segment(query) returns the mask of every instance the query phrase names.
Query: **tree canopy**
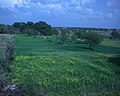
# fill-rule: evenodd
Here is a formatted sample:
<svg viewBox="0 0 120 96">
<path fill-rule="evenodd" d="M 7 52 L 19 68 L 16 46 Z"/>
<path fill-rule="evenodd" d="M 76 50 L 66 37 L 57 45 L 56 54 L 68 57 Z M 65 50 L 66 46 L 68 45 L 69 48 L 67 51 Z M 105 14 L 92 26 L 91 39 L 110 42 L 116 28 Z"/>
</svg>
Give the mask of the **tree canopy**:
<svg viewBox="0 0 120 96">
<path fill-rule="evenodd" d="M 12 31 L 10 33 L 13 34 L 11 33 L 16 34 L 21 34 L 36 35 L 41 35 L 48 36 L 52 35 L 52 29 L 51 25 L 50 25 L 43 21 L 36 22 L 36 23 L 29 21 L 27 23 L 23 22 L 16 22 L 12 24 L 14 25 L 8 25 L 0 24 L 0 33 L 9 33 L 9 31 Z"/>
<path fill-rule="evenodd" d="M 89 49 L 91 49 L 95 46 L 99 45 L 102 41 L 103 40 L 102 36 L 95 32 L 86 32 L 82 37 L 82 38 L 87 45 L 88 43 Z"/>
</svg>

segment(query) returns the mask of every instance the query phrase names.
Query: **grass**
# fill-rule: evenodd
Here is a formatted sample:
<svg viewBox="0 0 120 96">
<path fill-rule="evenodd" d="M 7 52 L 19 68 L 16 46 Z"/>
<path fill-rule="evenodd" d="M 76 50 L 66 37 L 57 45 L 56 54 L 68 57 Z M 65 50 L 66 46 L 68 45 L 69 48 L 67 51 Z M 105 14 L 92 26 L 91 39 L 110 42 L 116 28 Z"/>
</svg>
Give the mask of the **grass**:
<svg viewBox="0 0 120 96">
<path fill-rule="evenodd" d="M 104 39 L 104 40 L 101 45 L 96 48 L 96 51 L 100 53 L 113 54 L 120 54 L 120 41 L 114 40 Z"/>
<path fill-rule="evenodd" d="M 32 37 L 26 37 L 23 35 L 16 35 L 15 38 L 16 38 L 15 45 L 15 53 L 16 57 L 11 66 L 12 70 L 11 74 L 11 78 L 13 82 L 21 86 L 25 96 L 81 96 L 86 95 L 105 96 L 120 95 L 120 83 L 119 68 L 115 65 L 111 63 L 108 63 L 107 59 L 108 58 L 104 55 L 110 53 L 114 54 L 118 54 L 120 51 L 120 42 L 110 40 L 106 39 L 107 40 L 103 41 L 101 45 L 94 50 L 96 51 L 90 51 L 86 49 L 81 48 L 79 47 L 86 46 L 83 44 L 67 43 L 63 45 L 56 44 L 54 38 L 52 37 L 46 37 L 46 38 L 37 36 L 39 37 L 36 38 Z M 104 49 L 107 48 L 107 50 Z"/>
</svg>

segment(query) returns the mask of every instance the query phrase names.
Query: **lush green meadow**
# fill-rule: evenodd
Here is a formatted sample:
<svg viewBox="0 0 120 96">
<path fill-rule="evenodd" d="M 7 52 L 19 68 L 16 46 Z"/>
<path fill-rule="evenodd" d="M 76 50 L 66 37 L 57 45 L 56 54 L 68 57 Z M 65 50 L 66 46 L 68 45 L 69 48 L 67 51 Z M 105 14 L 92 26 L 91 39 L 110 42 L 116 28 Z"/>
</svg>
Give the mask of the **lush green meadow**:
<svg viewBox="0 0 120 96">
<path fill-rule="evenodd" d="M 119 54 L 120 52 L 120 41 L 115 41 L 107 39 L 106 39 L 102 42 L 100 46 L 96 47 L 94 51 L 91 51 L 85 48 L 88 47 L 82 43 L 68 42 L 62 45 L 55 43 L 55 38 L 50 36 L 44 37 L 40 36 L 36 37 L 30 36 L 32 37 L 27 37 L 23 35 L 16 35 L 15 38 L 15 58 L 11 65 L 12 72 L 10 73 L 13 84 L 14 83 L 21 86 L 25 96 L 86 96 L 84 95 L 89 96 L 93 95 L 98 96 L 119 96 L 120 94 L 120 77 L 119 72 L 120 74 L 120 69 L 118 65 L 113 64 L 110 62 L 108 62 L 108 55 Z"/>
</svg>

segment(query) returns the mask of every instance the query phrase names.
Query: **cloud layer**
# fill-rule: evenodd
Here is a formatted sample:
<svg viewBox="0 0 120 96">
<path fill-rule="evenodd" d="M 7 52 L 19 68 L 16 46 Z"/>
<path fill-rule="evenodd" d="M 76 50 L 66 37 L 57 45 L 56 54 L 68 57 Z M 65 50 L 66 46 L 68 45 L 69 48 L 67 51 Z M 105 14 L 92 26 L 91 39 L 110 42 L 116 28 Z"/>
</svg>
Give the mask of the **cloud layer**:
<svg viewBox="0 0 120 96">
<path fill-rule="evenodd" d="M 120 15 L 120 11 L 119 7 L 120 3 L 120 0 L 100 0 L 102 1 L 94 0 L 0 0 L 0 23 L 7 23 L 9 24 L 18 21 L 34 21 L 32 22 L 41 21 L 39 20 L 45 21 L 53 25 L 54 26 L 74 26 L 93 27 L 112 27 L 119 28 L 120 26 L 119 22 L 120 22 L 118 19 Z"/>
</svg>

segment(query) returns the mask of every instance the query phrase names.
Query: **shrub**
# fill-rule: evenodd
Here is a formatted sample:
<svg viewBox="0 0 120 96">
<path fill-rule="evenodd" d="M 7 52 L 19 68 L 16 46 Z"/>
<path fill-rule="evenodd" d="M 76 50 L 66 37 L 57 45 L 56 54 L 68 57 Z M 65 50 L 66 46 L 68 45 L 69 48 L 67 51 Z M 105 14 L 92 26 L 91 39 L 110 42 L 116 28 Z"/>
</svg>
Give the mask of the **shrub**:
<svg viewBox="0 0 120 96">
<path fill-rule="evenodd" d="M 100 44 L 101 43 L 103 39 L 102 36 L 95 32 L 88 32 L 84 33 L 84 35 L 82 37 L 82 38 L 84 41 L 89 47 L 89 49 L 91 49 L 96 46 Z"/>
</svg>

